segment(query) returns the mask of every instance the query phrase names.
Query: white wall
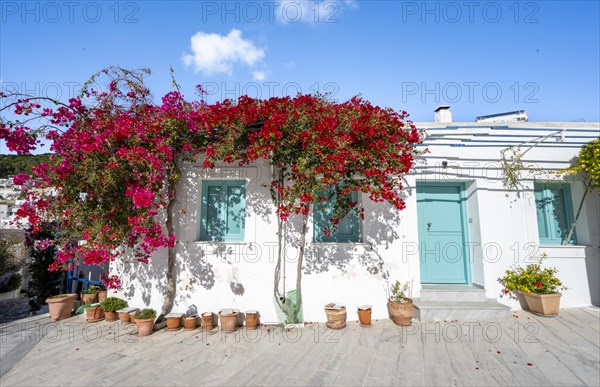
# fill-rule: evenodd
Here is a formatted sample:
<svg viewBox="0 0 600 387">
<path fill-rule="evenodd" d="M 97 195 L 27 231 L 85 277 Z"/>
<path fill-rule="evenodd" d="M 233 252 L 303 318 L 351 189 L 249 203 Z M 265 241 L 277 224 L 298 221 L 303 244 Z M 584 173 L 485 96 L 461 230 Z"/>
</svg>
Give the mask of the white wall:
<svg viewBox="0 0 600 387">
<path fill-rule="evenodd" d="M 385 285 L 396 279 L 414 282 L 414 298 L 420 294 L 416 193 L 416 181 L 466 182 L 469 237 L 474 246 L 471 269 L 474 282 L 485 287 L 488 298 L 497 298 L 502 291 L 497 279 L 514 263 L 521 264 L 528 253 L 538 256 L 545 251 L 549 257 L 546 264 L 558 267 L 560 277 L 570 289 L 564 294 L 562 306 L 572 306 L 598 303 L 599 244 L 600 236 L 600 197 L 596 194 L 588 194 L 578 229 L 578 242 L 585 246 L 545 247 L 539 244 L 532 176 L 523 176 L 524 190 L 518 194 L 506 191 L 499 180 L 499 148 L 478 148 L 431 147 L 425 165 L 421 164 L 412 175 L 407 176 L 406 193 L 407 209 L 400 212 L 385 204 L 370 202 L 366 196 L 362 198 L 365 209 L 365 219 L 362 225 L 362 243 L 346 244 L 312 243 L 312 227 L 308 231 L 308 241 L 303 284 L 303 312 L 305 321 L 325 321 L 323 305 L 333 301 L 347 305 L 349 319 L 356 319 L 355 307 L 364 304 L 373 304 L 373 318 L 387 318 Z M 185 167 L 180 189 L 177 231 L 179 237 L 177 266 L 178 284 L 175 311 L 185 311 L 192 304 L 200 311 L 217 311 L 222 308 L 259 309 L 264 322 L 281 321 L 273 299 L 273 278 L 276 256 L 276 217 L 267 186 L 270 182 L 270 169 L 265 162 L 248 167 L 227 166 L 204 172 L 200 163 L 190 164 Z M 225 179 L 247 179 L 245 239 L 243 243 L 198 242 L 199 231 L 201 184 L 202 179 Z M 163 250 L 153 258 L 150 264 L 115 262 L 110 269 L 123 276 L 124 289 L 118 293 L 135 306 L 151 306 L 159 310 L 163 300 L 166 255 Z M 557 167 L 555 160 L 562 160 L 564 165 L 577 153 L 578 149 L 546 149 L 531 150 L 526 156 L 543 167 Z M 286 266 L 286 291 L 295 288 L 296 252 L 294 244 L 298 222 L 297 218 L 288 228 L 289 244 Z M 575 210 L 582 192 L 581 183 L 574 181 L 572 191 Z M 502 298 L 501 302 L 517 307 L 517 302 Z M 442 161 L 449 161 L 446 169 L 440 167 Z"/>
</svg>

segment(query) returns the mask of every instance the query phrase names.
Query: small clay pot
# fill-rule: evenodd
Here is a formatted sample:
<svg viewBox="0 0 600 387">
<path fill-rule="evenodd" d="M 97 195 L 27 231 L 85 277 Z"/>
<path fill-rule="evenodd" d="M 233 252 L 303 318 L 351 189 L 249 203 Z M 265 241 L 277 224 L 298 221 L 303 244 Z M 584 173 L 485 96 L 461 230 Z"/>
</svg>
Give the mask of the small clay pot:
<svg viewBox="0 0 600 387">
<path fill-rule="evenodd" d="M 224 313 L 219 312 L 220 321 L 221 325 L 221 331 L 229 333 L 231 332 L 235 332 L 237 329 L 237 322 L 239 314 L 238 312 L 234 312 L 226 314 Z"/>
<path fill-rule="evenodd" d="M 214 317 L 212 313 L 211 312 L 207 312 L 202 314 L 202 319 L 201 326 L 202 324 L 202 329 L 206 331 L 209 331 L 214 329 Z"/>
<path fill-rule="evenodd" d="M 358 313 L 359 321 L 360 325 L 364 327 L 370 327 L 372 326 L 371 319 L 372 310 L 370 309 L 358 309 Z"/>
<path fill-rule="evenodd" d="M 50 319 L 56 321 L 71 317 L 73 307 L 76 296 L 76 294 L 66 294 L 59 297 L 51 297 L 45 300 L 48 305 L 50 315 Z"/>
<path fill-rule="evenodd" d="M 124 324 L 128 324 L 132 322 L 130 320 L 130 316 L 129 312 L 120 312 L 118 313 L 120 321 Z"/>
<path fill-rule="evenodd" d="M 90 294 L 81 293 L 80 296 L 81 296 L 82 304 L 86 305 L 91 304 L 98 303 L 98 293 Z"/>
<path fill-rule="evenodd" d="M 111 311 L 105 311 L 105 320 L 108 322 L 113 322 L 117 320 L 118 318 L 119 317 L 117 312 Z"/>
<path fill-rule="evenodd" d="M 184 318 L 184 329 L 187 330 L 192 330 L 197 328 L 198 316 L 196 315 L 191 315 L 193 316 L 188 316 Z"/>
<path fill-rule="evenodd" d="M 104 317 L 104 310 L 98 305 L 99 306 L 94 306 L 86 309 L 87 318 L 87 322 L 90 323 L 101 321 Z"/>
<path fill-rule="evenodd" d="M 146 336 L 150 335 L 153 331 L 155 319 L 153 318 L 149 318 L 151 319 L 138 319 L 136 320 L 136 324 L 138 328 L 138 335 L 141 336 Z"/>
<path fill-rule="evenodd" d="M 246 329 L 248 329 L 252 330 L 256 329 L 259 323 L 259 316 L 257 311 L 247 311 L 246 314 Z"/>
<path fill-rule="evenodd" d="M 395 324 L 399 326 L 409 326 L 412 324 L 413 310 L 413 302 L 411 298 L 406 298 L 406 302 L 401 303 L 401 302 L 388 301 L 388 309 L 390 317 Z"/>
<path fill-rule="evenodd" d="M 170 330 L 177 330 L 181 328 L 181 322 L 182 318 L 180 317 L 167 317 L 166 319 L 167 325 L 167 329 Z"/>
<path fill-rule="evenodd" d="M 135 316 L 135 312 L 131 312 L 130 314 L 129 312 L 129 318 L 131 323 L 136 323 L 136 321 L 137 321 Z"/>
<path fill-rule="evenodd" d="M 107 299 L 107 291 L 105 290 L 98 292 L 98 302 L 101 303 Z"/>
<path fill-rule="evenodd" d="M 329 304 L 325 308 L 325 312 L 327 316 L 327 321 L 326 326 L 331 329 L 342 329 L 346 327 L 346 310 L 345 306 L 342 306 L 341 309 L 328 309 Z"/>
</svg>

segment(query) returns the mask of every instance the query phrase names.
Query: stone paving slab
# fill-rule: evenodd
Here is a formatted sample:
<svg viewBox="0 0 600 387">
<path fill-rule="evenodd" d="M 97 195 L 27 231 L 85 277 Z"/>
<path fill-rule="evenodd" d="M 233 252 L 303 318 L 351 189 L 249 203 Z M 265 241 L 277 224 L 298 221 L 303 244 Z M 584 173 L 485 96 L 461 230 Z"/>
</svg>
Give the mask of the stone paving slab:
<svg viewBox="0 0 600 387">
<path fill-rule="evenodd" d="M 133 326 L 107 322 L 87 323 L 83 315 L 57 322 L 50 321 L 47 315 L 36 316 L 0 325 L 0 386 L 103 385 L 193 386 L 198 385 L 351 385 L 381 386 L 394 385 L 454 385 L 458 386 L 503 385 L 553 385 L 600 386 L 600 311 L 596 306 L 561 310 L 561 315 L 554 318 L 539 317 L 527 312 L 514 312 L 511 318 L 470 321 L 416 322 L 410 327 L 399 328 L 388 320 L 374 321 L 372 328 L 362 328 L 355 322 L 349 322 L 345 329 L 337 331 L 329 330 L 322 324 L 310 324 L 301 329 L 289 329 L 264 326 L 255 331 L 240 330 L 227 334 L 216 331 L 206 333 L 201 330 L 169 332 L 163 329 L 147 337 L 138 337 Z"/>
</svg>

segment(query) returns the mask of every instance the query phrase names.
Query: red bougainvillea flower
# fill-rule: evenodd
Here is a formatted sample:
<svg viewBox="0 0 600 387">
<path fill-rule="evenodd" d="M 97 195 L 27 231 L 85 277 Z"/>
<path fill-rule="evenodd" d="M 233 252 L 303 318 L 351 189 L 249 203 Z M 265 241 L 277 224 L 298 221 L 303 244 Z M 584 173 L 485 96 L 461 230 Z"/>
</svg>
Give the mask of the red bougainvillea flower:
<svg viewBox="0 0 600 387">
<path fill-rule="evenodd" d="M 52 270 L 70 268 L 79 261 L 95 265 L 110 263 L 126 252 L 130 261 L 147 262 L 159 248 L 174 248 L 176 240 L 173 230 L 168 230 L 170 222 L 162 222 L 159 213 L 172 213 L 183 162 L 199 160 L 207 169 L 226 162 L 243 166 L 265 159 L 281 172 L 281 179 L 274 179 L 270 188 L 278 216 L 284 221 L 295 215 L 307 216 L 316 201 L 333 200 L 333 212 L 329 218 L 331 226 L 324 229 L 324 233 L 334 232 L 341 219 L 351 213 L 364 217 L 364 211 L 359 202 L 350 199 L 354 192 L 365 194 L 374 202 L 385 202 L 399 210 L 405 209 L 402 176 L 410 170 L 418 152 L 415 147 L 420 141 L 418 133 L 405 111 L 382 108 L 358 97 L 342 103 L 331 101 L 320 95 L 299 95 L 295 97 L 274 97 L 264 100 L 246 97 L 209 104 L 203 101 L 186 101 L 178 90 L 166 94 L 160 103 L 154 103 L 142 80 L 148 71 L 130 71 L 112 68 L 96 73 L 83 89 L 80 96 L 63 103 L 42 97 L 9 99 L 0 112 L 11 111 L 16 115 L 39 116 L 41 125 L 37 128 L 23 126 L 0 116 L 0 140 L 6 140 L 8 149 L 22 154 L 31 151 L 44 136 L 54 154 L 49 162 L 31 169 L 36 188 L 27 192 L 27 200 L 16 215 L 27 220 L 35 231 L 44 219 L 54 219 L 61 231 L 61 239 L 55 243 L 58 251 Z M 108 88 L 103 91 L 91 89 L 99 77 L 109 76 Z M 119 278 L 108 274 L 103 278 L 108 287 L 120 287 Z M 318 199 L 321 191 L 334 190 L 332 198 Z M 14 183 L 26 183 L 30 176 L 18 175 Z"/>
<path fill-rule="evenodd" d="M 509 292 L 509 290 L 508 289 L 504 289 L 503 293 L 504 291 L 504 294 L 508 294 Z"/>
<path fill-rule="evenodd" d="M 22 186 L 26 181 L 30 179 L 30 177 L 28 174 L 24 173 L 21 173 L 13 177 L 13 183 L 16 185 Z"/>
<path fill-rule="evenodd" d="M 537 282 L 536 285 L 537 288 L 540 288 L 544 285 L 540 282 Z"/>
</svg>

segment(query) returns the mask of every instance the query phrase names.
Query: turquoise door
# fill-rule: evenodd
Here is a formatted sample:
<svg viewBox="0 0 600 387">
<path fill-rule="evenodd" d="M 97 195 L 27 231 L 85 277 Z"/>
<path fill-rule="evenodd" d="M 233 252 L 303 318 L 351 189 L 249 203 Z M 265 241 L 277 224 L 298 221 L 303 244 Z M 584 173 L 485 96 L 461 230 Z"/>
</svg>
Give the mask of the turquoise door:
<svg viewBox="0 0 600 387">
<path fill-rule="evenodd" d="M 417 202 L 421 282 L 432 284 L 470 284 L 470 271 L 466 231 L 466 215 L 464 191 L 462 184 L 423 184 L 417 184 Z"/>
</svg>

